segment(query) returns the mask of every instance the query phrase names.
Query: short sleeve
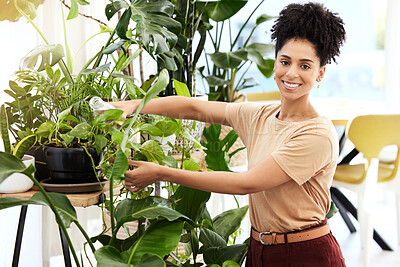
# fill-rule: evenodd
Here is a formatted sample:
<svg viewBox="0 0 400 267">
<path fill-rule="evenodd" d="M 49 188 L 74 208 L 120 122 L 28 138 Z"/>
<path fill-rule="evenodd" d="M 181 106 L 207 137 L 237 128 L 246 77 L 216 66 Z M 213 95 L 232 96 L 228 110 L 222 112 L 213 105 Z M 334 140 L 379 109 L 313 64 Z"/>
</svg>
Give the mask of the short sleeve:
<svg viewBox="0 0 400 267">
<path fill-rule="evenodd" d="M 277 163 L 297 184 L 301 185 L 314 176 L 333 160 L 333 147 L 331 141 L 328 136 L 319 135 L 308 133 L 295 135 L 286 142 L 284 143 L 275 151 L 271 155 Z"/>
<path fill-rule="evenodd" d="M 252 130 L 251 126 L 254 120 L 255 116 L 260 110 L 260 105 L 255 104 L 247 102 L 241 103 L 227 103 L 225 110 L 225 115 L 226 119 L 229 124 L 235 131 L 239 136 L 246 146 L 247 144 L 247 138 Z"/>
</svg>

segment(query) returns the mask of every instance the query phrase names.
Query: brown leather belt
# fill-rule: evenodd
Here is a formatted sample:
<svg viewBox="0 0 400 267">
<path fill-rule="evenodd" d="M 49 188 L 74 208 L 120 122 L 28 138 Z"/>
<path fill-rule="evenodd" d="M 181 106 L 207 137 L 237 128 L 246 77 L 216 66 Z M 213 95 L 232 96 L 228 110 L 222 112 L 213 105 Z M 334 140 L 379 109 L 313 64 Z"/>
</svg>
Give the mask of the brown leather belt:
<svg viewBox="0 0 400 267">
<path fill-rule="evenodd" d="M 287 233 L 287 242 L 292 243 L 310 240 L 315 239 L 321 237 L 330 233 L 330 229 L 328 224 L 326 224 L 321 226 L 309 229 L 304 229 L 306 230 L 291 233 Z M 251 234 L 252 238 L 264 245 L 270 245 L 285 244 L 285 234 L 276 233 L 270 232 L 259 232 L 253 229 L 252 228 Z"/>
</svg>

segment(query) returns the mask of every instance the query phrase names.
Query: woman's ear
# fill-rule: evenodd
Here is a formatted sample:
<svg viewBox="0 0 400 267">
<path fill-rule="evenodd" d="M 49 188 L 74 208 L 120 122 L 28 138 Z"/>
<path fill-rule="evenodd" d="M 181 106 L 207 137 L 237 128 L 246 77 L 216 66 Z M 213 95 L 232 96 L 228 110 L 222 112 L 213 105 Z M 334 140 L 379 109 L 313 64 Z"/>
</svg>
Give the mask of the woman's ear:
<svg viewBox="0 0 400 267">
<path fill-rule="evenodd" d="M 317 82 L 321 82 L 324 76 L 326 68 L 326 66 L 322 66 L 324 67 L 320 67 L 319 72 L 319 74 L 316 80 Z"/>
</svg>

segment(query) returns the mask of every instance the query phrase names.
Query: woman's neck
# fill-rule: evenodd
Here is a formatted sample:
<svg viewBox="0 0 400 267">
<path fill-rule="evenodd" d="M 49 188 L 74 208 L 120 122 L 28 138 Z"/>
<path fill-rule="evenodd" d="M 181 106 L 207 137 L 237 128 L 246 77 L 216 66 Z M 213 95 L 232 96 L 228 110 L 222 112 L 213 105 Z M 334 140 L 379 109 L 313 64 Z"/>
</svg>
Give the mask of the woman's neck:
<svg viewBox="0 0 400 267">
<path fill-rule="evenodd" d="M 277 118 L 282 121 L 303 121 L 311 119 L 320 116 L 312 105 L 309 100 L 309 98 L 305 98 L 304 100 L 302 99 L 297 99 L 294 101 L 283 99 L 281 101 L 281 109 L 279 113 L 277 114 Z"/>
</svg>

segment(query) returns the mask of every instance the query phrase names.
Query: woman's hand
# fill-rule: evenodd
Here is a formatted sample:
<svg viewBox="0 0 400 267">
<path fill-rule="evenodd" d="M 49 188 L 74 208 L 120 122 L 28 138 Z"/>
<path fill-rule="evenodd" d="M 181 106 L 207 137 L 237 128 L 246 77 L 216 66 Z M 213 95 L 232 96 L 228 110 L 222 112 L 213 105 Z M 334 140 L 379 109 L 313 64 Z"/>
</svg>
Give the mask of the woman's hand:
<svg viewBox="0 0 400 267">
<path fill-rule="evenodd" d="M 133 170 L 128 170 L 125 175 L 125 186 L 128 190 L 132 192 L 136 192 L 146 187 L 151 184 L 152 184 L 161 180 L 162 172 L 164 167 L 151 162 L 137 161 L 129 160 L 129 165 L 133 167 Z"/>
<path fill-rule="evenodd" d="M 138 107 L 141 101 L 141 99 L 137 99 L 139 100 L 133 100 L 114 102 L 110 102 L 110 104 L 114 106 L 117 109 L 119 109 L 123 111 L 122 118 L 125 121 L 126 118 L 130 115 L 134 113 Z"/>
</svg>

